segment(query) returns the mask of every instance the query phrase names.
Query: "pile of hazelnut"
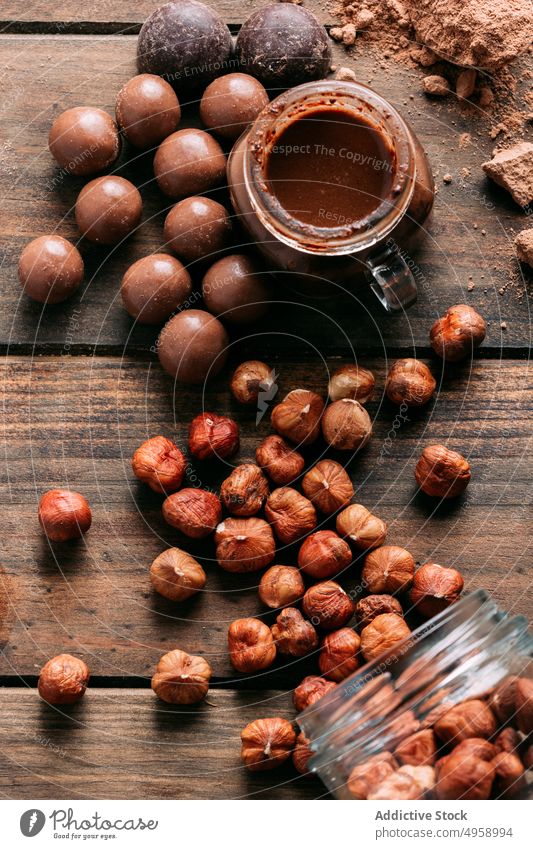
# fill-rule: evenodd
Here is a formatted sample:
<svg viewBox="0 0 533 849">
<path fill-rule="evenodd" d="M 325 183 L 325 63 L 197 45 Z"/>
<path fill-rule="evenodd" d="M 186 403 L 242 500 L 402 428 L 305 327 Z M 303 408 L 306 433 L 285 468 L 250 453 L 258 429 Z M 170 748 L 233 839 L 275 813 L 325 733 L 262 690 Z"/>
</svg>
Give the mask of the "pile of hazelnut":
<svg viewBox="0 0 533 849">
<path fill-rule="evenodd" d="M 298 713 L 313 704 L 361 666 L 408 638 L 411 631 L 403 615 L 405 602 L 426 620 L 455 602 L 463 590 L 463 579 L 458 570 L 430 562 L 417 569 L 414 557 L 401 546 L 386 544 L 387 524 L 361 504 L 354 503 L 354 486 L 342 463 L 325 456 L 306 470 L 305 448 L 321 438 L 329 448 L 354 454 L 364 447 L 372 436 L 372 423 L 364 404 L 371 398 L 375 384 L 374 374 L 360 365 L 345 365 L 333 374 L 328 387 L 330 403 L 309 389 L 293 389 L 271 410 L 272 433 L 257 446 L 255 461 L 237 465 L 220 486 L 219 495 L 201 488 L 182 487 L 188 462 L 179 447 L 162 435 L 145 441 L 133 454 L 132 469 L 138 479 L 165 497 L 161 511 L 166 522 L 190 539 L 213 537 L 216 561 L 222 569 L 238 574 L 264 570 L 258 585 L 259 600 L 278 615 L 271 627 L 262 619 L 250 617 L 234 621 L 228 629 L 228 650 L 232 666 L 239 672 L 249 674 L 270 668 L 278 655 L 298 658 L 318 652 L 318 675 L 309 675 L 294 689 L 293 702 Z M 310 753 L 308 740 L 286 719 L 273 717 L 254 720 L 242 732 L 242 760 L 250 770 L 270 770 L 291 757 L 297 770 L 305 774 Z M 160 699 L 175 704 L 195 704 L 207 696 L 212 670 L 206 659 L 176 648 L 159 659 L 151 687 Z M 437 444 L 424 449 L 414 473 L 421 490 L 430 495 L 448 499 L 463 492 L 471 477 L 467 461 L 459 454 Z M 182 602 L 204 588 L 207 578 L 203 568 L 187 551 L 174 547 L 164 551 L 151 563 L 150 578 L 155 591 L 174 602 Z M 53 490 L 44 494 L 39 505 L 39 519 L 48 539 L 59 543 L 82 536 L 91 526 L 91 510 L 83 495 L 67 490 Z M 204 411 L 190 422 L 188 448 L 195 460 L 231 459 L 239 449 L 239 426 L 232 418 Z M 51 704 L 72 704 L 84 695 L 90 672 L 82 660 L 61 654 L 44 665 L 39 681 L 39 694 Z M 437 384 L 427 365 L 413 358 L 394 362 L 386 379 L 385 394 L 395 403 L 423 407 L 432 397 Z M 261 361 L 247 361 L 235 369 L 230 391 L 241 404 L 257 404 L 259 393 L 271 390 L 273 370 Z M 360 556 L 363 560 L 359 589 L 348 594 L 338 581 Z M 296 566 L 276 563 L 278 548 L 297 544 Z M 441 332 L 434 328 L 433 337 L 443 344 Z"/>
<path fill-rule="evenodd" d="M 348 776 L 346 788 L 350 798 L 376 800 L 411 800 L 425 798 L 444 800 L 474 800 L 515 796 L 526 784 L 526 770 L 533 768 L 533 680 L 510 675 L 483 698 L 471 698 L 453 706 L 443 704 L 429 712 L 422 722 L 416 719 L 412 711 L 405 711 L 397 720 L 399 732 L 394 747 L 381 752 L 356 765 Z"/>
</svg>

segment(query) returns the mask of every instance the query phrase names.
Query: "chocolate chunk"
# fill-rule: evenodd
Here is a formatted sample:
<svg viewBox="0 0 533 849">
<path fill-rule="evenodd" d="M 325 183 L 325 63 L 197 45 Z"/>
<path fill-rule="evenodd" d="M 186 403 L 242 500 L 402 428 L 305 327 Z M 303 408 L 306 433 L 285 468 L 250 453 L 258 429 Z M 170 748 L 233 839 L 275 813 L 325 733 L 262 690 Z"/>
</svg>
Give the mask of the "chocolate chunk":
<svg viewBox="0 0 533 849">
<path fill-rule="evenodd" d="M 521 142 L 508 149 L 496 152 L 490 161 L 483 163 L 482 168 L 491 179 L 509 192 L 516 203 L 524 207 L 533 201 L 533 144 L 528 142 Z"/>
</svg>

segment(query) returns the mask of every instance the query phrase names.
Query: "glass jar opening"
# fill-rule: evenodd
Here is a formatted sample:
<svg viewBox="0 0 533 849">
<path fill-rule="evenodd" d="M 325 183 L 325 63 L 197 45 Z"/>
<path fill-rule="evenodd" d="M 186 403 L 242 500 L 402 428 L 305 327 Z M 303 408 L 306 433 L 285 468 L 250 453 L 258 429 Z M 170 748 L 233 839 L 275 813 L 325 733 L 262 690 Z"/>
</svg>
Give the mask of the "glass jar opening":
<svg viewBox="0 0 533 849">
<path fill-rule="evenodd" d="M 285 92 L 265 107 L 250 130 L 244 157 L 244 178 L 254 211 L 267 230 L 286 244 L 305 252 L 335 255 L 365 250 L 387 235 L 397 224 L 406 211 L 414 191 L 416 175 L 415 157 L 411 136 L 402 118 L 393 107 L 368 87 L 356 83 L 325 80 L 302 85 Z"/>
</svg>

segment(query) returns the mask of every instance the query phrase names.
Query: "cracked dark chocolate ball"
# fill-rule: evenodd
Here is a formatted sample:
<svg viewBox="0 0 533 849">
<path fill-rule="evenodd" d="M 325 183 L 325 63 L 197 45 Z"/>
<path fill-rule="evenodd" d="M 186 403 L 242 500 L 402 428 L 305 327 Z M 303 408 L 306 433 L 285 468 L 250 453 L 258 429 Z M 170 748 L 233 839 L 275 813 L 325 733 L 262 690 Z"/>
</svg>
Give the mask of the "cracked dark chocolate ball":
<svg viewBox="0 0 533 849">
<path fill-rule="evenodd" d="M 164 236 L 167 247 L 183 260 L 188 263 L 211 257 L 227 246 L 231 232 L 231 221 L 228 213 L 224 206 L 212 199 L 199 196 L 194 196 L 185 199 L 176 204 L 167 215 L 164 226 Z"/>
<path fill-rule="evenodd" d="M 262 317 L 267 310 L 270 293 L 267 277 L 249 257 L 235 254 L 222 258 L 209 268 L 202 281 L 202 295 L 206 306 L 210 311 L 224 320 L 237 324 L 246 324 Z"/>
<path fill-rule="evenodd" d="M 197 0 L 178 0 L 159 7 L 147 18 L 140 31 L 137 47 L 137 63 L 140 72 L 156 74 L 164 77 L 179 91 L 188 91 L 207 83 L 220 73 L 231 54 L 232 42 L 230 31 L 216 11 Z"/>
<path fill-rule="evenodd" d="M 20 257 L 18 271 L 20 283 L 28 296 L 41 303 L 55 304 L 64 301 L 77 289 L 83 280 L 84 264 L 81 255 L 75 246 L 60 236 L 52 234 L 39 237 L 30 242 L 24 249 Z"/>
<path fill-rule="evenodd" d="M 236 55 L 243 68 L 256 77 L 267 87 L 276 87 L 287 88 L 313 80 L 324 78 L 329 71 L 331 60 L 331 43 L 325 29 L 313 14 L 302 7 L 289 3 L 281 3 L 267 6 L 252 14 L 242 27 L 236 41 Z"/>
<path fill-rule="evenodd" d="M 153 164 L 155 176 L 160 189 L 170 197 L 178 198 L 201 193 L 222 182 L 225 176 L 226 158 L 218 142 L 206 132 L 191 127 L 173 133 L 162 142 L 155 155 Z"/>
<path fill-rule="evenodd" d="M 209 313 L 202 310 L 190 309 L 182 312 L 170 319 L 161 332 L 158 342 L 158 354 L 162 367 L 178 381 L 187 384 L 201 383 L 219 373 L 227 358 L 228 335 L 221 322 Z"/>
<path fill-rule="evenodd" d="M 49 135 L 49 149 L 58 164 L 69 173 L 78 176 L 88 176 L 102 171 L 110 166 L 117 158 L 120 152 L 120 138 L 116 124 L 108 113 L 98 108 L 82 106 L 69 109 L 60 114 L 53 122 Z"/>
<path fill-rule="evenodd" d="M 131 182 L 121 177 L 109 175 L 92 180 L 83 188 L 78 196 L 75 207 L 75 216 L 77 225 L 81 233 L 90 241 L 106 245 L 117 244 L 136 228 L 140 221 L 142 210 L 142 201 L 139 191 Z"/>
<path fill-rule="evenodd" d="M 214 80 L 206 89 L 202 97 L 200 105 L 200 114 L 202 121 L 207 128 L 214 131 L 224 138 L 231 139 L 238 138 L 263 109 L 269 101 L 268 95 L 261 83 L 251 75 L 240 73 L 231 73 Z"/>
<path fill-rule="evenodd" d="M 125 137 L 130 143 L 141 149 L 147 149 L 159 144 L 162 140 L 175 131 L 180 120 L 181 112 L 177 97 L 171 86 L 161 77 L 151 74 L 140 74 L 128 81 L 119 92 L 116 102 L 116 115 L 117 123 Z"/>
<path fill-rule="evenodd" d="M 190 275 L 179 260 L 167 254 L 158 253 L 142 258 L 129 267 L 124 275 L 121 286 L 121 295 L 124 307 L 131 316 L 141 323 L 150 324 L 159 324 L 166 320 L 175 310 L 181 306 L 190 294 L 192 286 Z"/>
</svg>

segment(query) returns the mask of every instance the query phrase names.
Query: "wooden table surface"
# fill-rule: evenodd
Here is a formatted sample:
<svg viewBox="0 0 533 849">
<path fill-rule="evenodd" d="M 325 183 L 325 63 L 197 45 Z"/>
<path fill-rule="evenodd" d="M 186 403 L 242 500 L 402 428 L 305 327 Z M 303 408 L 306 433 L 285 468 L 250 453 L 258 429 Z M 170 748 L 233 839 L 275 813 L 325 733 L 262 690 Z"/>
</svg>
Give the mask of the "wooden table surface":
<svg viewBox="0 0 533 849">
<path fill-rule="evenodd" d="M 81 245 L 88 272 L 83 290 L 62 305 L 44 309 L 22 296 L 15 271 L 22 246 L 37 235 L 55 231 L 77 241 L 72 207 L 83 181 L 60 176 L 46 148 L 52 118 L 68 107 L 87 103 L 113 111 L 116 92 L 135 72 L 135 35 L 157 1 L 91 0 L 85 3 L 4 0 L 0 13 L 3 98 L 0 128 L 0 347 L 4 355 L 3 384 L 4 457 L 0 471 L 1 534 L 0 635 L 0 795 L 6 798 L 310 798 L 325 795 L 319 780 L 299 777 L 290 766 L 272 773 L 248 775 L 239 761 L 239 730 L 253 718 L 271 715 L 294 717 L 290 692 L 304 675 L 316 671 L 316 658 L 283 665 L 247 680 L 231 671 L 225 645 L 227 626 L 235 617 L 265 615 L 256 596 L 256 576 L 229 576 L 212 563 L 212 549 L 191 545 L 208 569 L 207 591 L 180 607 L 152 594 L 147 574 L 151 560 L 164 548 L 184 541 L 161 521 L 160 498 L 139 485 L 129 469 L 132 451 L 148 436 L 163 432 L 185 448 L 188 421 L 203 408 L 226 412 L 240 420 L 244 436 L 238 460 L 253 459 L 256 444 L 270 431 L 267 420 L 255 427 L 254 414 L 237 408 L 227 390 L 231 366 L 250 356 L 266 359 L 279 371 L 280 394 L 300 385 L 326 392 L 327 370 L 356 356 L 376 372 L 378 392 L 369 407 L 376 432 L 367 450 L 349 465 L 359 500 L 389 522 L 389 541 L 408 547 L 420 563 L 430 559 L 462 569 L 468 590 L 485 586 L 505 609 L 528 614 L 531 385 L 528 370 L 531 326 L 528 277 L 515 260 L 512 239 L 526 224 L 525 216 L 500 189 L 490 185 L 479 168 L 493 147 L 485 121 L 462 113 L 455 103 L 431 103 L 421 94 L 420 71 L 386 63 L 359 45 L 351 56 L 335 46 L 335 64 L 348 65 L 407 114 L 430 157 L 438 188 L 435 211 L 425 242 L 414 258 L 420 291 L 418 302 L 405 315 L 387 316 L 368 293 L 310 296 L 283 287 L 268 318 L 246 338 L 232 337 L 230 364 L 207 392 L 173 386 L 151 351 L 157 331 L 132 325 L 118 296 L 121 275 L 132 261 L 161 247 L 163 216 L 170 205 L 153 184 L 149 156 L 132 166 L 123 152 L 117 169 L 142 187 L 145 223 L 126 246 L 110 250 Z M 215 674 L 208 701 L 193 710 L 158 703 L 148 684 L 158 657 L 175 646 L 207 656 Z M 416 492 L 412 470 L 423 446 L 443 440 L 469 457 L 474 476 L 465 498 L 439 508 Z M 428 328 L 449 305 L 464 302 L 474 305 L 487 319 L 489 335 L 474 361 L 443 370 L 428 346 Z M 35 511 L 41 492 L 53 486 L 69 486 L 86 494 L 93 508 L 93 528 L 77 545 L 49 546 L 39 529 Z M 398 425 L 395 409 L 382 396 L 389 358 L 416 354 L 431 363 L 439 386 L 434 402 Z M 42 663 L 59 652 L 75 653 L 90 664 L 93 683 L 83 702 L 68 711 L 54 710 L 39 701 L 35 687 Z M 234 30 L 261 1 L 218 0 L 214 4 Z M 227 470 L 201 467 L 189 471 L 192 485 L 217 483 Z M 332 22 L 324 3 L 306 1 L 325 24 Z M 357 565 L 344 585 L 357 584 Z M 185 110 L 187 122 L 194 122 L 194 107 Z M 447 171 L 454 178 L 448 186 L 441 181 Z"/>
</svg>

